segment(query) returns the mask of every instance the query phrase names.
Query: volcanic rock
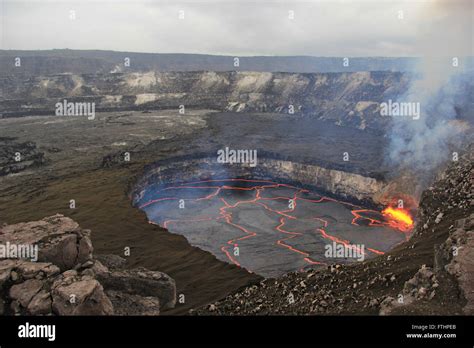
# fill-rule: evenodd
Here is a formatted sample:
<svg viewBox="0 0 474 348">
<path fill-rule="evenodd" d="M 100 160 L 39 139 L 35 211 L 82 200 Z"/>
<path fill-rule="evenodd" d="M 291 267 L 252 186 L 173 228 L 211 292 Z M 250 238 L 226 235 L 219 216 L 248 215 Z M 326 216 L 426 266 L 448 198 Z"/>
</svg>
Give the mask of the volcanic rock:
<svg viewBox="0 0 474 348">
<path fill-rule="evenodd" d="M 381 302 L 379 315 L 385 315 L 390 314 L 393 309 L 400 306 L 412 304 L 414 301 L 425 298 L 431 293 L 434 297 L 434 290 L 431 291 L 436 283 L 436 278 L 435 274 L 431 268 L 422 265 L 418 272 L 410 279 L 405 283 L 402 293 L 396 299 L 392 297 L 388 296 Z"/>
<path fill-rule="evenodd" d="M 141 315 L 152 316 L 160 314 L 160 301 L 157 297 L 149 296 L 142 296 L 130 294 L 126 294 L 122 292 L 110 290 L 105 292 L 111 301 L 113 305 L 115 315 Z"/>
<path fill-rule="evenodd" d="M 38 221 L 8 225 L 2 228 L 2 233 L 0 236 L 0 243 L 6 243 L 6 242 L 24 245 L 37 245 L 39 249 L 38 256 L 38 261 L 49 262 L 59 267 L 62 271 L 73 268 L 77 264 L 92 258 L 92 244 L 90 240 L 90 231 L 80 229 L 78 224 L 71 219 L 59 214 Z"/>
<path fill-rule="evenodd" d="M 450 261 L 443 267 L 448 273 L 456 277 L 459 283 L 460 288 L 467 301 L 463 311 L 467 315 L 474 315 L 474 231 L 473 227 L 474 223 L 474 212 L 468 218 L 457 220 L 455 226 L 462 226 L 454 231 L 445 243 L 441 246 L 440 250 L 445 259 Z"/>
<path fill-rule="evenodd" d="M 44 290 L 42 290 L 34 296 L 30 302 L 27 307 L 27 312 L 32 315 L 46 315 L 52 313 L 52 301 L 51 294 Z"/>
<path fill-rule="evenodd" d="M 128 72 L 117 74 L 100 73 L 94 75 L 64 74 L 32 77 L 26 81 L 15 76 L 10 76 L 1 82 L 5 85 L 4 96 L 0 96 L 0 108 L 4 110 L 5 115 L 11 116 L 47 114 L 54 115 L 54 105 L 65 98 L 71 102 L 87 99 L 96 104 L 97 110 L 143 110 L 155 108 L 176 109 L 180 104 L 191 105 L 197 108 L 236 112 L 262 112 L 289 113 L 289 104 L 294 105 L 295 114 L 303 112 L 313 117 L 360 129 L 375 129 L 388 126 L 389 119 L 380 117 L 379 100 L 388 94 L 395 95 L 404 91 L 410 79 L 409 75 L 398 72 L 381 72 L 361 71 L 353 72 L 300 74 L 279 72 L 232 71 L 218 72 L 199 71 L 179 72 L 164 72 L 152 70 L 139 72 Z M 60 99 L 56 92 L 62 91 Z M 26 106 L 24 102 L 26 98 L 29 102 Z"/>
<path fill-rule="evenodd" d="M 127 260 L 117 255 L 109 254 L 100 254 L 95 257 L 98 262 L 99 260 L 101 264 L 106 267 L 113 270 L 113 269 L 117 269 L 124 268 L 126 261 Z"/>
<path fill-rule="evenodd" d="M 53 311 L 59 315 L 109 315 L 114 313 L 112 304 L 109 299 L 104 293 L 102 285 L 96 280 L 86 276 L 81 277 L 73 274 L 63 274 L 60 279 L 56 280 L 53 286 L 52 292 L 53 306 Z"/>
<path fill-rule="evenodd" d="M 71 219 L 58 214 L 38 221 L 2 226 L 1 243 L 33 244 L 38 245 L 38 262 L 20 259 L 0 259 L 0 314 L 42 315 L 109 315 L 113 314 L 126 315 L 158 315 L 161 309 L 174 307 L 176 299 L 176 290 L 174 280 L 164 273 L 148 270 L 144 268 L 123 270 L 125 259 L 112 255 L 99 256 L 110 268 L 94 258 L 92 244 L 90 238 L 90 231 L 81 229 L 77 223 Z M 104 280 L 104 285 L 99 282 Z"/>
<path fill-rule="evenodd" d="M 102 283 L 107 290 L 119 291 L 133 295 L 156 297 L 160 299 L 161 307 L 162 309 L 173 308 L 176 300 L 176 289 L 174 280 L 164 273 L 155 271 L 151 271 L 144 268 L 138 268 L 133 270 L 128 270 L 114 271 L 107 273 L 102 273 L 97 275 L 98 280 Z"/>
<path fill-rule="evenodd" d="M 29 279 L 22 283 L 14 285 L 10 288 L 9 295 L 12 300 L 17 300 L 23 307 L 27 307 L 33 297 L 40 291 L 43 286 L 43 282 L 39 280 L 33 279 Z"/>
<path fill-rule="evenodd" d="M 33 168 L 42 165 L 45 161 L 43 153 L 38 151 L 35 143 L 29 142 L 20 143 L 15 138 L 7 137 L 0 137 L 0 176 L 21 172 L 29 168 Z"/>
</svg>

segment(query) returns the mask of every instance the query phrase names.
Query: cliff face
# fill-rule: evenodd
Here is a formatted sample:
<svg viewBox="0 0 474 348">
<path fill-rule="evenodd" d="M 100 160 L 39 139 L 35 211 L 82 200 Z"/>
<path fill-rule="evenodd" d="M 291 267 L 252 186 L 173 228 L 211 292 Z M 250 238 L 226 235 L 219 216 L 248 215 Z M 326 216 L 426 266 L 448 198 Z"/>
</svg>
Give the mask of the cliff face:
<svg viewBox="0 0 474 348">
<path fill-rule="evenodd" d="M 261 166 L 260 170 L 265 170 L 273 175 L 274 177 L 291 179 L 306 185 L 314 186 L 338 196 L 350 198 L 354 198 L 358 200 L 372 200 L 375 193 L 382 189 L 385 184 L 373 178 L 367 177 L 357 174 L 321 167 L 316 165 L 304 164 L 287 161 L 264 159 L 261 162 Z"/>
<path fill-rule="evenodd" d="M 243 177 L 264 180 L 275 180 L 279 182 L 287 181 L 297 185 L 314 187 L 336 196 L 362 201 L 373 202 L 375 196 L 386 184 L 373 178 L 340 170 L 326 168 L 316 165 L 269 158 L 259 158 L 257 167 L 245 166 L 229 166 L 216 163 L 216 158 L 196 158 L 187 160 L 178 159 L 164 163 L 156 163 L 151 169 L 147 170 L 134 187 L 132 193 L 134 204 L 138 203 L 143 197 L 147 188 L 154 185 L 158 186 L 180 182 L 184 182 L 197 179 L 215 179 Z"/>
<path fill-rule="evenodd" d="M 410 78 L 402 73 L 386 72 L 319 73 L 298 74 L 288 73 L 253 72 L 150 72 L 83 75 L 69 74 L 27 77 L 14 75 L 2 77 L 3 94 L 0 98 L 0 109 L 4 116 L 12 115 L 43 114 L 54 115 L 56 103 L 66 99 L 71 102 L 94 102 L 97 110 L 112 110 L 177 109 L 181 104 L 188 108 L 198 108 L 242 112 L 263 112 L 292 113 L 331 121 L 340 125 L 348 125 L 362 129 L 369 128 L 378 130 L 385 127 L 388 121 L 379 115 L 379 104 L 386 99 L 394 99 L 405 90 Z"/>
</svg>

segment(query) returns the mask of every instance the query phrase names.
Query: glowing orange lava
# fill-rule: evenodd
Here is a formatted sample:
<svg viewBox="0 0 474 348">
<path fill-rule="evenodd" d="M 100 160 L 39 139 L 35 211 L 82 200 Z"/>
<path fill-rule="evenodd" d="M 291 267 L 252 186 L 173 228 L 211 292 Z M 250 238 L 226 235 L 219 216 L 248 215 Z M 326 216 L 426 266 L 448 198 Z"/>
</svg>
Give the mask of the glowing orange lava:
<svg viewBox="0 0 474 348">
<path fill-rule="evenodd" d="M 412 218 L 407 210 L 400 208 L 388 207 L 381 212 L 387 220 L 390 225 L 396 228 L 406 231 L 412 228 L 414 223 Z"/>
<path fill-rule="evenodd" d="M 277 245 L 302 256 L 306 263 L 324 265 L 325 263 L 311 259 L 309 252 L 295 248 L 284 242 L 304 235 L 300 232 L 288 231 L 283 228 L 288 220 L 305 220 L 309 223 L 316 220 L 324 225 L 315 227 L 314 232 L 319 234 L 322 238 L 354 248 L 351 241 L 338 238 L 328 233 L 328 221 L 319 216 L 311 216 L 305 219 L 299 218 L 293 215 L 299 201 L 316 204 L 327 202 L 336 202 L 347 206 L 354 217 L 351 223 L 359 227 L 359 221 L 367 221 L 367 226 L 388 226 L 395 229 L 404 234 L 406 240 L 414 222 L 407 211 L 401 209 L 387 208 L 381 212 L 387 221 L 376 220 L 373 216 L 381 213 L 368 209 L 363 209 L 359 206 L 346 202 L 323 196 L 318 199 L 301 198 L 298 194 L 310 192 L 307 190 L 295 187 L 291 185 L 264 180 L 236 179 L 220 179 L 218 180 L 205 180 L 167 187 L 157 191 L 157 193 L 172 190 L 215 190 L 214 192 L 203 197 L 182 199 L 190 201 L 217 200 L 223 205 L 218 209 L 218 214 L 211 216 L 199 216 L 189 219 L 174 219 L 166 220 L 161 224 L 166 228 L 170 228 L 169 224 L 188 223 L 193 223 L 201 221 L 223 221 L 244 233 L 240 237 L 229 240 L 220 248 L 230 261 L 240 267 L 240 263 L 234 258 L 229 248 L 239 245 L 237 243 L 257 236 L 256 232 L 247 229 L 233 221 L 233 217 L 230 211 L 240 205 L 258 205 L 273 213 L 277 214 L 279 218 L 279 224 L 273 228 L 284 237 L 277 240 Z M 256 192 L 252 199 L 238 201 L 232 205 L 219 195 L 226 190 L 239 190 Z M 290 188 L 297 190 L 292 197 L 262 197 L 263 192 L 267 189 L 282 187 Z M 265 202 L 270 201 L 283 200 L 287 201 L 292 199 L 294 203 L 291 208 L 281 211 L 270 208 Z M 180 200 L 180 197 L 170 196 L 147 201 L 138 207 L 142 209 L 148 206 L 170 200 Z M 251 183 L 256 185 L 251 187 L 240 186 L 218 185 L 224 182 Z M 384 255 L 382 251 L 371 248 L 366 248 L 370 252 L 377 255 Z"/>
</svg>

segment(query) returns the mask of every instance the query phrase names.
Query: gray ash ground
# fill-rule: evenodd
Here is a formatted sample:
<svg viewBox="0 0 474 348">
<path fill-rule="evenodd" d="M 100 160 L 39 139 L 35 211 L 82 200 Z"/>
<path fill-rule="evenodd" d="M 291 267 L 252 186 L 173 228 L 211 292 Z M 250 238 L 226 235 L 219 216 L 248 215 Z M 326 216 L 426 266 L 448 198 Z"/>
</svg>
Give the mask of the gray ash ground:
<svg viewBox="0 0 474 348">
<path fill-rule="evenodd" d="M 403 231 L 388 226 L 380 212 L 363 208 L 290 185 L 270 181 L 241 179 L 221 179 L 183 183 L 158 189 L 146 190 L 137 205 L 146 212 L 149 220 L 175 233 L 185 236 L 189 243 L 213 254 L 220 260 L 231 263 L 267 278 L 276 277 L 292 271 L 323 267 L 329 264 L 359 261 L 382 254 L 409 238 L 411 230 Z M 334 254 L 325 254 L 330 247 Z M 336 250 L 343 251 L 345 255 L 337 254 Z"/>
</svg>

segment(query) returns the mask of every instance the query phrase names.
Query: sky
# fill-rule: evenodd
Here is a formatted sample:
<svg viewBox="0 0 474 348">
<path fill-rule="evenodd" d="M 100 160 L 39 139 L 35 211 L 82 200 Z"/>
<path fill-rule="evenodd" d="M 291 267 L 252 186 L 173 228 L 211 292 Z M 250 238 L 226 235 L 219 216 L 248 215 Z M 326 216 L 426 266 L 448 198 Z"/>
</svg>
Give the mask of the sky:
<svg viewBox="0 0 474 348">
<path fill-rule="evenodd" d="M 195 1 L 147 0 L 85 0 L 79 1 L 23 0 L 0 0 L 1 24 L 0 48 L 29 50 L 61 48 L 88 49 L 162 53 L 194 53 L 249 56 L 260 55 L 295 55 L 352 57 L 357 56 L 456 56 L 473 55 L 473 0 L 327 0 L 297 1 L 199 0 Z"/>
</svg>

